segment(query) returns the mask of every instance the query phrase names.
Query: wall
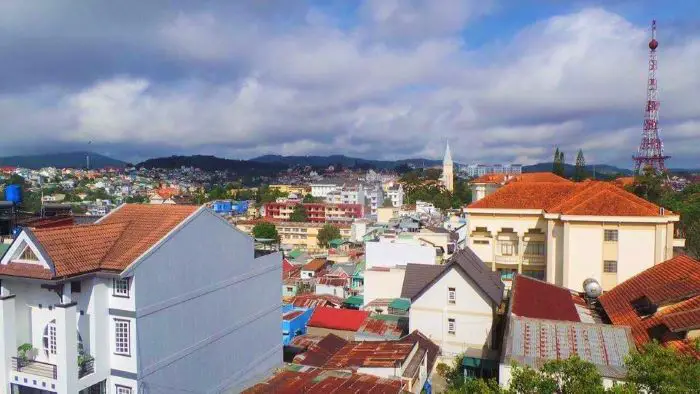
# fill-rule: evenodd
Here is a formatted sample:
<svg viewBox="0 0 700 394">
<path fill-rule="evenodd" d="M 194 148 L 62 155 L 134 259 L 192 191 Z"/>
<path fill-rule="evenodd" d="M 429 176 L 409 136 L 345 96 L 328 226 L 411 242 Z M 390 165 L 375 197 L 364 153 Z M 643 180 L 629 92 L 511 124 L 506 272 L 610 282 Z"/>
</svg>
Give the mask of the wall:
<svg viewBox="0 0 700 394">
<path fill-rule="evenodd" d="M 136 297 L 139 374 L 149 393 L 169 393 L 174 386 L 182 391 L 205 392 L 240 389 L 282 363 L 281 330 L 281 255 L 277 253 L 253 259 L 253 240 L 208 210 L 203 210 L 134 268 L 134 274 L 139 285 Z"/>
<path fill-rule="evenodd" d="M 445 355 L 456 355 L 465 351 L 469 354 L 481 353 L 482 349 L 490 347 L 490 342 L 494 313 L 492 302 L 474 282 L 459 269 L 452 268 L 419 297 L 412 302 L 410 312 L 410 331 L 419 330 L 440 346 Z M 456 289 L 456 304 L 448 304 L 448 290 L 451 286 Z M 454 318 L 456 325 L 455 334 L 448 334 L 448 318 Z"/>
<path fill-rule="evenodd" d="M 436 253 L 434 248 L 429 246 L 423 246 L 414 244 L 382 242 L 368 242 L 365 244 L 366 252 L 366 268 L 379 267 L 393 267 L 399 265 L 405 265 L 409 263 L 428 264 L 434 264 L 436 260 Z"/>
<path fill-rule="evenodd" d="M 498 233 L 504 228 L 512 228 L 515 233 L 523 235 L 531 229 L 540 229 L 543 233 L 547 233 L 547 224 L 545 219 L 540 215 L 529 214 L 527 215 L 515 215 L 499 214 L 495 215 L 489 214 L 469 213 L 468 220 L 468 244 L 474 251 L 481 260 L 488 263 L 494 261 L 494 250 L 495 246 L 494 241 Z M 485 227 L 490 234 L 491 238 L 485 237 L 480 234 L 473 234 L 477 227 Z M 475 245 L 473 240 L 489 240 L 489 245 Z"/>
<path fill-rule="evenodd" d="M 655 244 L 656 238 L 654 225 L 640 226 L 642 225 L 625 225 L 620 228 L 618 236 L 618 284 L 626 280 L 648 268 L 652 267 L 655 262 Z M 663 249 L 663 244 L 659 242 L 658 247 Z"/>
<path fill-rule="evenodd" d="M 327 285 L 317 284 L 315 288 L 315 294 L 320 295 L 326 294 L 336 296 L 342 298 L 347 298 L 347 294 L 345 293 L 345 289 L 341 286 L 333 286 Z"/>
<path fill-rule="evenodd" d="M 363 297 L 365 306 L 375 299 L 384 298 L 399 298 L 401 294 L 405 273 L 405 269 L 401 268 L 392 268 L 387 271 L 364 270 L 364 292 Z"/>
<path fill-rule="evenodd" d="M 351 331 L 330 329 L 317 327 L 307 326 L 307 334 L 310 336 L 316 336 L 323 337 L 329 334 L 333 334 L 338 336 L 346 340 L 351 341 L 355 339 L 356 331 Z"/>
<path fill-rule="evenodd" d="M 595 278 L 598 282 L 602 282 L 603 240 L 603 226 L 599 223 L 569 223 L 568 236 L 565 236 L 564 276 L 562 286 L 581 291 L 583 282 L 586 278 Z"/>
</svg>

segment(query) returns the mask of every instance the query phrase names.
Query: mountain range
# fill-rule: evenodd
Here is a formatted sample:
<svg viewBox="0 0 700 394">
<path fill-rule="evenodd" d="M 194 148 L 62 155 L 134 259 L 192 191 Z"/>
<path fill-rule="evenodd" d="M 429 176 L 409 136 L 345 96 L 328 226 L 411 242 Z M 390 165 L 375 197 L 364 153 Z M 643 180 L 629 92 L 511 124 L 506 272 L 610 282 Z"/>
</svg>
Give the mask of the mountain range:
<svg viewBox="0 0 700 394">
<path fill-rule="evenodd" d="M 107 167 L 122 168 L 126 167 L 127 163 L 120 160 L 92 152 L 78 151 L 76 152 L 71 152 L 16 156 L 0 157 L 0 166 L 8 166 L 38 169 L 45 167 L 70 168 L 85 168 L 87 164 L 87 156 L 89 153 L 90 168 L 103 168 Z"/>
<path fill-rule="evenodd" d="M 226 170 L 264 175 L 272 174 L 290 167 L 300 166 L 323 167 L 340 164 L 345 167 L 384 169 L 393 169 L 401 165 L 407 165 L 417 167 L 432 167 L 441 165 L 442 161 L 438 160 L 418 158 L 395 160 L 376 160 L 351 157 L 343 155 L 317 156 L 296 156 L 264 155 L 248 160 L 237 160 L 204 155 L 194 155 L 190 156 L 174 156 L 149 159 L 137 164 L 136 167 L 155 168 L 165 168 L 194 167 L 209 171 L 216 170 Z M 17 156 L 0 157 L 0 166 L 11 166 L 38 169 L 44 167 L 75 168 L 86 168 L 86 155 L 90 154 L 90 168 L 114 167 L 119 169 L 128 166 L 126 162 L 93 152 L 78 151 L 72 152 Z M 595 173 L 607 177 L 620 174 L 625 175 L 632 175 L 632 170 L 609 165 L 586 165 L 587 172 L 591 174 Z M 523 172 L 546 172 L 552 170 L 552 162 L 523 166 Z M 565 176 L 573 175 L 575 166 L 571 164 L 565 164 Z M 699 172 L 699 169 L 671 169 L 672 172 Z M 463 165 L 456 162 L 457 166 Z"/>
</svg>

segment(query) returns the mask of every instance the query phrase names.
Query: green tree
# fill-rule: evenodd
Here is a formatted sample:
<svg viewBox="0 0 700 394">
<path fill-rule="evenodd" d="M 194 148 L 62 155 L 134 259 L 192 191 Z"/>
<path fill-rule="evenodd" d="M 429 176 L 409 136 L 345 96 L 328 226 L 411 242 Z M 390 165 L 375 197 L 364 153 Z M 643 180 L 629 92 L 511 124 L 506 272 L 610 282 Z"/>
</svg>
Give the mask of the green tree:
<svg viewBox="0 0 700 394">
<path fill-rule="evenodd" d="M 435 181 L 439 180 L 442 174 L 442 169 L 434 168 L 429 168 L 424 171 L 424 175 L 427 180 L 433 180 Z"/>
<path fill-rule="evenodd" d="M 325 224 L 318 232 L 317 236 L 317 240 L 319 247 L 325 248 L 329 247 L 330 241 L 337 239 L 341 237 L 339 228 L 330 224 Z"/>
<path fill-rule="evenodd" d="M 279 240 L 279 235 L 274 224 L 267 222 L 262 222 L 255 225 L 252 230 L 252 234 L 254 238 L 259 239 L 270 239 Z"/>
<path fill-rule="evenodd" d="M 579 182 L 585 180 L 587 175 L 585 168 L 586 164 L 582 149 L 579 149 L 576 160 L 574 178 L 575 181 Z"/>
<path fill-rule="evenodd" d="M 290 221 L 293 222 L 307 222 L 308 220 L 308 216 L 307 212 L 305 208 L 302 204 L 297 204 L 296 206 L 295 204 L 293 211 L 290 216 Z"/>
<path fill-rule="evenodd" d="M 605 393 L 602 378 L 594 364 L 581 360 L 577 355 L 565 360 L 554 360 L 546 362 L 540 369 L 534 370 L 528 367 L 521 367 L 517 366 L 512 369 L 511 389 L 518 393 L 592 393 Z"/>
<path fill-rule="evenodd" d="M 226 199 L 230 198 L 230 194 L 228 190 L 225 188 L 221 186 L 217 185 L 210 190 L 208 194 L 208 199 L 209 201 Z"/>
<path fill-rule="evenodd" d="M 651 167 L 645 167 L 642 172 L 642 173 L 635 177 L 635 181 L 629 190 L 638 196 L 639 196 L 658 205 L 664 192 L 664 179 L 663 175 L 658 173 Z"/>
<path fill-rule="evenodd" d="M 554 154 L 552 171 L 554 174 L 561 175 L 560 156 L 560 151 L 558 147 L 556 147 Z"/>
<path fill-rule="evenodd" d="M 643 347 L 639 353 L 633 353 L 626 359 L 627 375 L 625 385 L 635 392 L 660 393 L 700 393 L 700 362 L 693 357 L 662 346 L 656 343 L 649 343 Z"/>
</svg>

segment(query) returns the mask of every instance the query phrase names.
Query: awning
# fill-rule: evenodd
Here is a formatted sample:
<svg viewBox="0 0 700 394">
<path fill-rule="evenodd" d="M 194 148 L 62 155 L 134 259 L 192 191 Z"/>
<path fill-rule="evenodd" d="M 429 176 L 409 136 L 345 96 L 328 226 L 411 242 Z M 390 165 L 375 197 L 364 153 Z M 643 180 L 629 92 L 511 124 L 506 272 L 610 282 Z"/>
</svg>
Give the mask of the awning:
<svg viewBox="0 0 700 394">
<path fill-rule="evenodd" d="M 394 299 L 389 305 L 389 308 L 404 311 L 408 311 L 410 307 L 410 300 L 405 298 L 396 298 L 398 299 Z"/>
<path fill-rule="evenodd" d="M 352 306 L 356 306 L 359 307 L 363 305 L 364 303 L 364 297 L 362 296 L 352 296 L 348 298 L 342 303 Z"/>
<path fill-rule="evenodd" d="M 492 370 L 498 368 L 498 362 L 494 360 L 483 359 L 471 357 L 464 357 L 462 361 L 462 367 L 481 368 L 487 370 Z"/>
</svg>

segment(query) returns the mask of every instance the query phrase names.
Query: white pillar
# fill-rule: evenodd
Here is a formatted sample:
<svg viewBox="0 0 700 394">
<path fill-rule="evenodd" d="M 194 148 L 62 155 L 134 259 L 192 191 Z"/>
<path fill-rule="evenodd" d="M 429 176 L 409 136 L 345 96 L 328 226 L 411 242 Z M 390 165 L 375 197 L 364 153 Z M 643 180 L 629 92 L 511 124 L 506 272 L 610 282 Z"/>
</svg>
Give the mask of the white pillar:
<svg viewBox="0 0 700 394">
<path fill-rule="evenodd" d="M 570 267 L 569 268 L 570 261 L 569 257 L 570 249 L 569 245 L 570 239 L 570 223 L 567 221 L 565 221 L 563 227 L 563 255 L 562 278 L 562 284 L 557 284 L 566 287 L 570 286 L 569 279 Z"/>
<path fill-rule="evenodd" d="M 109 292 L 108 287 L 104 280 L 99 278 L 93 278 L 92 283 L 92 292 L 90 296 L 91 301 L 87 311 L 88 316 L 91 322 L 89 335 L 90 341 L 90 354 L 95 360 L 95 372 L 98 374 L 109 375 L 110 339 L 110 320 L 108 312 L 109 306 Z"/>
<path fill-rule="evenodd" d="M 15 328 L 15 295 L 5 295 L 0 298 L 0 328 L 2 331 L 0 335 L 0 391 L 10 393 L 11 358 L 17 356 L 17 344 Z M 6 290 L 3 286 L 3 292 Z"/>
<path fill-rule="evenodd" d="M 554 235 L 554 220 L 547 220 L 546 241 L 546 247 L 545 251 L 546 259 L 546 281 L 553 284 L 556 283 L 556 250 L 555 252 L 556 239 Z"/>
<path fill-rule="evenodd" d="M 63 289 L 62 293 L 61 302 L 63 304 L 68 304 L 72 302 L 72 291 L 71 282 L 67 282 L 63 283 Z"/>
<path fill-rule="evenodd" d="M 56 332 L 56 347 L 57 353 L 56 357 L 57 373 L 57 390 L 58 394 L 70 394 L 77 393 L 78 380 L 77 317 L 77 312 L 76 303 L 71 303 L 67 304 L 59 304 L 55 306 Z"/>
</svg>

